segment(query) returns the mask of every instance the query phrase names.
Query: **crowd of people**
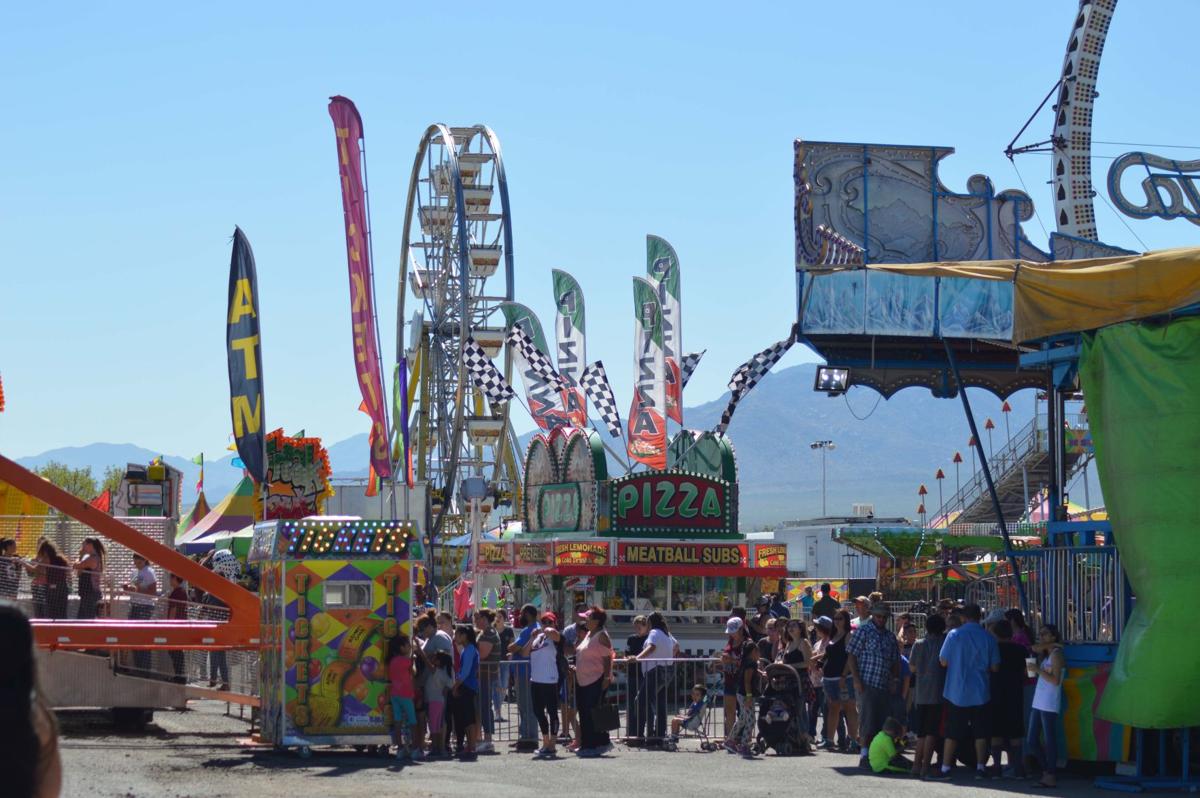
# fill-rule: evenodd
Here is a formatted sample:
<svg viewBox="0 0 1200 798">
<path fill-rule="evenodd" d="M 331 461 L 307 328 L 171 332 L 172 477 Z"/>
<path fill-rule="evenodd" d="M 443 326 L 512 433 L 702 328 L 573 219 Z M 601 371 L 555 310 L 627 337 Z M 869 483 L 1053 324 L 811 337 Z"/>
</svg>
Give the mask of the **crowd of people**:
<svg viewBox="0 0 1200 798">
<path fill-rule="evenodd" d="M 1020 610 L 994 611 L 985 618 L 979 605 L 944 601 L 918 625 L 908 612 L 894 619 L 881 594 L 857 597 L 848 610 L 824 584 L 819 597 L 810 589 L 790 608 L 781 594 L 763 596 L 752 608 L 733 607 L 725 624 L 726 644 L 713 658 L 697 680 L 678 690 L 679 645 L 661 611 L 637 616 L 621 650 L 610 637 L 604 608 L 576 606 L 573 618 L 562 618 L 528 604 L 519 609 L 510 628 L 505 613 L 482 608 L 461 621 L 429 607 L 411 623 L 412 634 L 389 638 L 386 655 L 397 756 L 405 760 L 456 756 L 465 760 L 492 751 L 504 707 L 515 702 L 518 750 L 533 751 L 535 758 L 557 758 L 562 747 L 581 758 L 597 757 L 609 750 L 624 707 L 625 739 L 632 745 L 672 747 L 682 733 L 700 730 L 709 707 L 724 712 L 724 750 L 754 758 L 771 665 L 786 665 L 796 676 L 800 735 L 794 752 L 837 751 L 858 755 L 862 767 L 879 773 L 901 771 L 928 779 L 948 778 L 959 763 L 981 777 L 1025 778 L 1034 762 L 1042 785 L 1055 785 L 1056 729 L 1065 666 L 1060 637 L 1053 625 L 1042 625 L 1035 641 Z M 0 598 L 15 599 L 22 575 L 29 576 L 35 617 L 66 618 L 68 575 L 75 575 L 79 619 L 111 613 L 102 590 L 106 550 L 100 540 L 88 537 L 71 563 L 47 540 L 40 541 L 34 560 L 17 557 L 14 540 L 0 540 Z M 159 607 L 166 618 L 185 619 L 196 605 L 199 617 L 220 618 L 224 611 L 219 598 L 187 587 L 172 573 L 161 593 L 154 571 L 143 557 L 134 554 L 132 571 L 122 585 L 131 619 L 151 618 Z M 201 668 L 211 687 L 230 688 L 226 653 L 214 651 Z M 217 551 L 200 558 L 203 565 L 236 582 L 242 569 L 231 553 Z M 169 652 L 174 680 L 187 679 L 183 652 Z M 150 652 L 136 652 L 133 669 L 150 672 Z M 620 702 L 607 695 L 620 670 L 625 676 Z"/>
<path fill-rule="evenodd" d="M 726 645 L 707 664 L 722 689 L 698 680 L 676 693 L 680 649 L 661 611 L 637 617 L 621 651 L 607 632 L 607 613 L 600 607 L 576 607 L 576 617 L 563 619 L 525 604 L 509 628 L 503 614 L 482 608 L 467 625 L 430 608 L 413 623 L 414 638 L 393 638 L 388 652 L 398 757 L 409 760 L 455 756 L 465 759 L 494 750 L 493 734 L 507 695 L 515 702 L 518 750 L 533 750 L 535 758 L 557 758 L 562 747 L 580 757 L 600 756 L 610 748 L 624 708 L 625 738 L 630 745 L 673 747 L 681 734 L 700 731 L 709 708 L 724 713 L 723 749 L 752 758 L 761 752 L 762 701 L 770 692 L 769 668 L 785 664 L 798 678 L 800 755 L 820 750 L 857 754 L 861 767 L 880 773 L 900 772 L 931 779 L 948 778 L 958 763 L 980 777 L 1024 778 L 1032 768 L 1041 771 L 1040 784 L 1055 785 L 1055 728 L 1065 664 L 1059 635 L 1052 625 L 1043 625 L 1035 642 L 1020 610 L 994 611 L 984 619 L 980 606 L 945 601 L 920 624 L 907 612 L 894 619 L 880 593 L 855 599 L 852 613 L 829 595 L 828 586 L 821 597 L 792 611 L 779 595 L 763 597 L 753 609 L 734 607 L 725 625 Z M 605 698 L 619 668 L 625 676 L 621 701 Z"/>
<path fill-rule="evenodd" d="M 1020 610 L 994 610 L 985 617 L 979 605 L 944 601 L 924 619 L 923 638 L 907 612 L 890 624 L 891 612 L 879 593 L 854 599 L 854 614 L 832 603 L 812 602 L 813 633 L 807 637 L 804 623 L 780 615 L 767 622 L 766 636 L 758 640 L 758 665 L 753 664 L 754 627 L 735 614 L 726 625 L 729 641 L 720 659 L 728 668 L 725 695 L 726 728 L 743 729 L 741 713 L 747 711 L 754 682 L 749 675 L 773 652 L 775 661 L 789 663 L 808 676 L 802 680 L 811 741 L 821 749 L 859 754 L 861 767 L 880 773 L 901 771 L 931 780 L 949 778 L 957 762 L 974 771 L 976 778 L 1001 777 L 1025 779 L 1033 764 L 1041 772 L 1040 785 L 1055 786 L 1056 730 L 1065 664 L 1060 636 L 1053 624 L 1042 625 L 1035 642 Z M 728 750 L 746 753 L 747 740 L 732 733 L 724 744 Z M 817 740 L 818 715 L 823 716 L 822 738 Z M 903 756 L 907 747 L 913 747 L 913 759 Z"/>
<path fill-rule="evenodd" d="M 485 608 L 475 611 L 469 623 L 457 623 L 450 613 L 429 608 L 412 622 L 413 637 L 401 634 L 388 640 L 386 656 L 397 759 L 408 761 L 455 756 L 464 760 L 495 751 L 494 736 L 507 695 L 515 695 L 520 739 L 515 747 L 535 750 L 535 758 L 556 758 L 561 731 L 569 733 L 568 750 L 581 757 L 599 756 L 612 747 L 608 732 L 617 726 L 604 718 L 604 693 L 613 682 L 614 647 L 606 629 L 607 613 L 599 607 L 582 608 L 574 621 L 563 624 L 553 612 L 540 612 L 532 605 L 524 605 L 519 614 L 517 631 L 508 626 L 505 615 Z M 653 685 L 655 662 L 671 658 L 678 652 L 659 613 L 648 622 L 655 642 L 645 646 L 644 674 Z M 652 704 L 649 724 L 665 728 L 666 717 L 665 700 Z"/>
</svg>

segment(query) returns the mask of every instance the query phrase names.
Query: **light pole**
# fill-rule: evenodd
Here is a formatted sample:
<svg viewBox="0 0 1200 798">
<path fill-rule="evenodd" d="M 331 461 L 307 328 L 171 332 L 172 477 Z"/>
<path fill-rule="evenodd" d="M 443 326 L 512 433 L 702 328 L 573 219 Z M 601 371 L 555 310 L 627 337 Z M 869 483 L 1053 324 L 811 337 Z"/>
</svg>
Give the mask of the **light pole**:
<svg viewBox="0 0 1200 798">
<path fill-rule="evenodd" d="M 821 450 L 822 462 L 822 517 L 827 517 L 826 502 L 826 453 L 837 448 L 832 440 L 821 440 L 810 443 L 810 449 Z"/>
</svg>

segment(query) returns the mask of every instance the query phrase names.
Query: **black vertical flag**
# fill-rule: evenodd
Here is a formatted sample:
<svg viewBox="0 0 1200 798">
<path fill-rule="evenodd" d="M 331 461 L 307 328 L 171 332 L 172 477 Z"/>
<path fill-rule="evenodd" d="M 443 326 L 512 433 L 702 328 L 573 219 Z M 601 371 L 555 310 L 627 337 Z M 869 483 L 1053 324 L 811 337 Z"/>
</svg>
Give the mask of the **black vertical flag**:
<svg viewBox="0 0 1200 798">
<path fill-rule="evenodd" d="M 260 332 L 260 321 L 255 262 L 249 242 L 240 228 L 235 227 L 228 285 L 227 348 L 232 421 L 237 451 L 251 477 L 261 483 L 267 479 L 264 424 L 265 414 Z"/>
</svg>

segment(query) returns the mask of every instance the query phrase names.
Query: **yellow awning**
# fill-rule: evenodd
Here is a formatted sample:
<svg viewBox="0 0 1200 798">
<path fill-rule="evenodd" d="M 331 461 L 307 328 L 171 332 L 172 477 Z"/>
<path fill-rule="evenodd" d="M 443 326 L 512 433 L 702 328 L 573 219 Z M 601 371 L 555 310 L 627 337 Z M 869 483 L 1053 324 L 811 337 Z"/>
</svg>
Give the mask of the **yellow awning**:
<svg viewBox="0 0 1200 798">
<path fill-rule="evenodd" d="M 1200 302 L 1200 248 L 1179 248 L 1133 256 L 1038 263 L 1014 260 L 1000 261 L 972 261 L 908 264 L 871 264 L 868 269 L 905 275 L 931 277 L 968 278 L 1010 282 L 1014 284 L 1014 342 L 1024 342 L 1059 334 L 1091 330 L 1118 323 L 1167 313 Z"/>
</svg>

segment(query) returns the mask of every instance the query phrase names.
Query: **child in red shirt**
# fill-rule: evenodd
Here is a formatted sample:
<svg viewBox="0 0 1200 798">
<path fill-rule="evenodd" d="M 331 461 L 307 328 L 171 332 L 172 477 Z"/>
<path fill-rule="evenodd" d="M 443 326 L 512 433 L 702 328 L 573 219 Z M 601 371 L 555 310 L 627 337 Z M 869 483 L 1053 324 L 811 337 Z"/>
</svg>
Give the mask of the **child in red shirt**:
<svg viewBox="0 0 1200 798">
<path fill-rule="evenodd" d="M 399 633 L 388 641 L 386 656 L 393 721 L 393 740 L 397 746 L 396 759 L 402 761 L 413 761 L 410 743 L 412 729 L 416 723 L 414 683 L 413 679 L 414 667 L 409 636 Z"/>
</svg>

